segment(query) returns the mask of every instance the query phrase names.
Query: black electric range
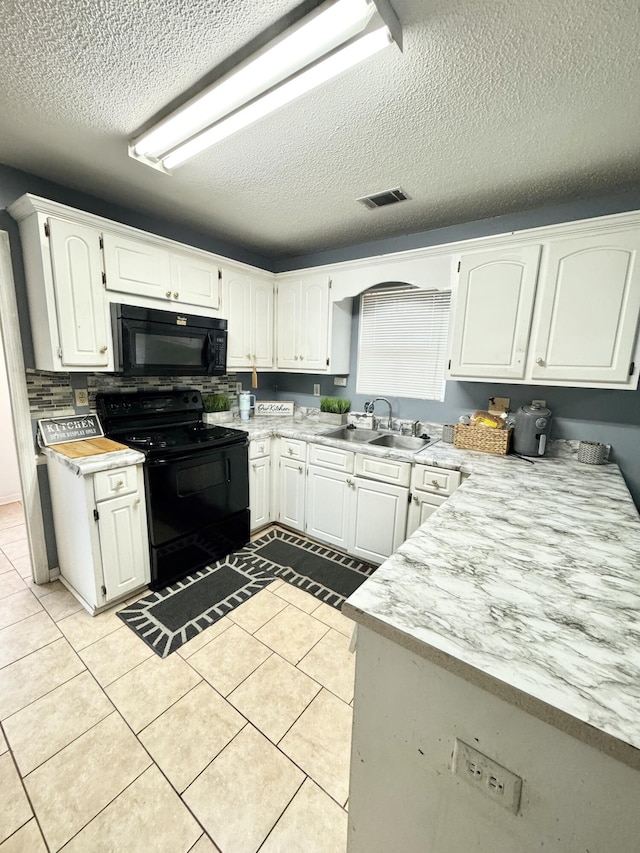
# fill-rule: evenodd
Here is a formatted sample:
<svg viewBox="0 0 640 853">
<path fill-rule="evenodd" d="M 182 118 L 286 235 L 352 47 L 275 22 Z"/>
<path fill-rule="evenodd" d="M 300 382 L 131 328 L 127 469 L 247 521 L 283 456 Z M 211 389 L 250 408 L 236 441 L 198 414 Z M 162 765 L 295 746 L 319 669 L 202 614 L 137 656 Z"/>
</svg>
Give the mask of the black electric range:
<svg viewBox="0 0 640 853">
<path fill-rule="evenodd" d="M 245 432 L 223 426 L 205 424 L 202 419 L 204 409 L 200 390 L 189 389 L 164 392 L 99 393 L 96 398 L 96 407 L 106 435 L 145 454 L 144 471 L 151 565 L 151 589 L 160 589 L 240 548 L 249 541 L 248 437 Z"/>
</svg>

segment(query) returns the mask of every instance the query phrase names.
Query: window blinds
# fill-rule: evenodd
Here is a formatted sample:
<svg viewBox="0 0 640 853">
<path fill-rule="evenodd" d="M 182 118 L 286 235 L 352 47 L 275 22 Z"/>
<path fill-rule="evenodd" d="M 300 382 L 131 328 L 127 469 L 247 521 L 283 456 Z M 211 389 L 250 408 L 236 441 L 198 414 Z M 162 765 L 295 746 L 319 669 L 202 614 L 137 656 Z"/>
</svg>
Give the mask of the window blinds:
<svg viewBox="0 0 640 853">
<path fill-rule="evenodd" d="M 403 285 L 394 285 L 364 291 L 361 298 L 357 384 L 357 394 L 383 394 L 399 397 L 444 400 L 444 378 L 451 292 L 444 290 L 425 290 Z"/>
</svg>

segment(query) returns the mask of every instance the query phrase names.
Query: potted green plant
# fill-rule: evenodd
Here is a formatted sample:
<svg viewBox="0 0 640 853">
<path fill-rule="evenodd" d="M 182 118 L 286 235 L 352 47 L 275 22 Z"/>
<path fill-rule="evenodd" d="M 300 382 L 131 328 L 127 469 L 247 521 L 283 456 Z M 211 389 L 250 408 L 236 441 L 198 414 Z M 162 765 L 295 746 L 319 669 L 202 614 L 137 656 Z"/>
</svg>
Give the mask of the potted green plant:
<svg viewBox="0 0 640 853">
<path fill-rule="evenodd" d="M 347 423 L 347 413 L 350 409 L 351 403 L 350 399 L 335 397 L 323 397 L 320 402 L 320 421 L 337 425 L 341 425 Z"/>
<path fill-rule="evenodd" d="M 203 394 L 203 400 L 204 410 L 203 421 L 210 423 L 223 422 L 231 419 L 231 413 L 230 411 L 231 405 L 229 396 L 225 394 L 212 393 L 210 394 Z"/>
</svg>

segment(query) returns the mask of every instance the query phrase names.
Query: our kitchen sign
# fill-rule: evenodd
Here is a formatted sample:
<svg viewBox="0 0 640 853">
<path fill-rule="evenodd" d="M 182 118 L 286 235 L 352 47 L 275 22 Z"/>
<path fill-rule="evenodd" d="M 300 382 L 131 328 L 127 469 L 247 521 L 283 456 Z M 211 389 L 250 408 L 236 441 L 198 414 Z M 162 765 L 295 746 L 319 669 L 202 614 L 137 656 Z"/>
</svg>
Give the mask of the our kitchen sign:
<svg viewBox="0 0 640 853">
<path fill-rule="evenodd" d="M 92 414 L 44 419 L 38 420 L 39 439 L 40 446 L 45 446 L 105 436 L 97 415 Z"/>
<path fill-rule="evenodd" d="M 294 401 L 257 401 L 255 407 L 255 416 L 270 415 L 280 415 L 293 416 L 294 412 Z"/>
</svg>

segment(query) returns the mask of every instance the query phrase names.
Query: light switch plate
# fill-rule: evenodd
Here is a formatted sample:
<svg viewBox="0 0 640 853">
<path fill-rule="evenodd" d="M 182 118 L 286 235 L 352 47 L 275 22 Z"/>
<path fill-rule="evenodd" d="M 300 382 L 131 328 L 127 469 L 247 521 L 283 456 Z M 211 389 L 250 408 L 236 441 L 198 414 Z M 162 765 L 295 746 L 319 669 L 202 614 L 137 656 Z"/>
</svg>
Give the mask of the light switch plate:
<svg viewBox="0 0 640 853">
<path fill-rule="evenodd" d="M 313 395 L 316 396 L 320 396 L 320 384 L 314 384 L 313 389 Z"/>
</svg>

